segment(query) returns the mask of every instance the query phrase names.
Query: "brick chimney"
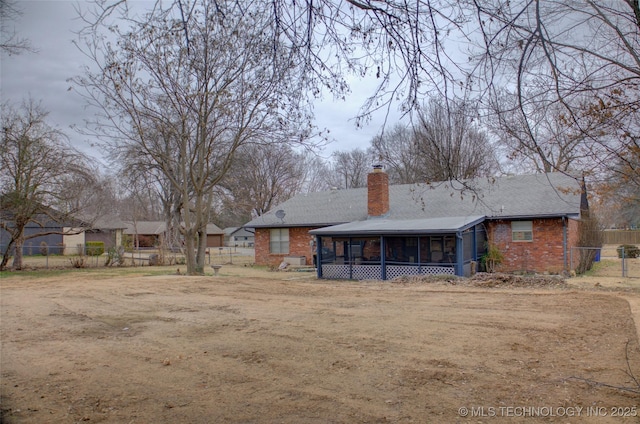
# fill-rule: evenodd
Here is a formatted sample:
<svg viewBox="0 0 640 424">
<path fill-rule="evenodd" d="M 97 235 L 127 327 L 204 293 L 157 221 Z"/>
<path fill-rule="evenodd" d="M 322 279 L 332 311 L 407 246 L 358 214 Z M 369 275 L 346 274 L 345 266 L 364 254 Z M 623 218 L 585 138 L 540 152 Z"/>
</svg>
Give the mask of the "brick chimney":
<svg viewBox="0 0 640 424">
<path fill-rule="evenodd" d="M 389 210 L 389 177 L 383 170 L 381 165 L 373 165 L 373 172 L 369 173 L 367 177 L 368 195 L 368 215 L 373 217 L 385 215 Z"/>
</svg>

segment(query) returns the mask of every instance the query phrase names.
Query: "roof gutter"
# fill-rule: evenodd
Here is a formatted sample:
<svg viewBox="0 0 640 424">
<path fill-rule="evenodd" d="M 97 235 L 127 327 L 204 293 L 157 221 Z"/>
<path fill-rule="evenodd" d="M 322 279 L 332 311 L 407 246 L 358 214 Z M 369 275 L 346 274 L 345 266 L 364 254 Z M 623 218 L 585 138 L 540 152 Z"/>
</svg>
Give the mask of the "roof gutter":
<svg viewBox="0 0 640 424">
<path fill-rule="evenodd" d="M 489 220 L 523 220 L 538 219 L 557 218 L 580 219 L 580 213 L 559 213 L 557 214 L 546 214 L 524 215 L 515 215 L 493 216 L 487 216 L 486 219 Z"/>
</svg>

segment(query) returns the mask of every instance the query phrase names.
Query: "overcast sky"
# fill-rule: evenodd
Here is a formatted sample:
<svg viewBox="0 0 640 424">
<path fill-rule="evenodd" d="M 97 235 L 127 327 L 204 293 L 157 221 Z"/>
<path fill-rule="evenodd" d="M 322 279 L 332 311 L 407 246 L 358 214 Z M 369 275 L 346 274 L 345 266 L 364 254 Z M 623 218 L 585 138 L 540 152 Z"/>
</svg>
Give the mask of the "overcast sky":
<svg viewBox="0 0 640 424">
<path fill-rule="evenodd" d="M 71 87 L 68 79 L 81 73 L 85 58 L 71 42 L 76 38 L 75 33 L 83 24 L 78 20 L 74 6 L 78 2 L 66 1 L 32 1 L 20 0 L 17 5 L 22 9 L 23 15 L 14 25 L 21 37 L 28 38 L 37 52 L 10 56 L 2 54 L 0 75 L 2 100 L 17 103 L 30 97 L 37 101 L 41 101 L 44 108 L 49 111 L 49 124 L 58 128 L 66 133 L 76 147 L 102 161 L 102 151 L 91 147 L 93 141 L 79 134 L 71 127 L 84 125 L 83 118 L 90 112 L 85 109 L 84 100 Z M 364 83 L 356 81 L 352 86 L 352 94 L 347 101 L 333 101 L 330 94 L 325 101 L 317 103 L 315 109 L 317 127 L 327 127 L 334 140 L 322 154 L 328 157 L 334 150 L 350 150 L 357 147 L 367 148 L 372 137 L 379 132 L 383 118 L 382 113 L 372 122 L 360 129 L 356 128 L 353 118 L 372 89 Z M 392 116 L 390 123 L 394 123 Z"/>
</svg>

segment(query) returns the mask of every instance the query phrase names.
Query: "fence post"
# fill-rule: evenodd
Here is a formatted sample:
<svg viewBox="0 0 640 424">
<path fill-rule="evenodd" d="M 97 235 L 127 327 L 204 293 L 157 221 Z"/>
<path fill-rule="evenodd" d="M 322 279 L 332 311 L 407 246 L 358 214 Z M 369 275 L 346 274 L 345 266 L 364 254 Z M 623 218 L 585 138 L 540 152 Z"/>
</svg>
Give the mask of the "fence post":
<svg viewBox="0 0 640 424">
<path fill-rule="evenodd" d="M 621 252 L 622 272 L 622 277 L 627 277 L 626 260 L 625 249 L 624 244 L 621 248 Z"/>
</svg>

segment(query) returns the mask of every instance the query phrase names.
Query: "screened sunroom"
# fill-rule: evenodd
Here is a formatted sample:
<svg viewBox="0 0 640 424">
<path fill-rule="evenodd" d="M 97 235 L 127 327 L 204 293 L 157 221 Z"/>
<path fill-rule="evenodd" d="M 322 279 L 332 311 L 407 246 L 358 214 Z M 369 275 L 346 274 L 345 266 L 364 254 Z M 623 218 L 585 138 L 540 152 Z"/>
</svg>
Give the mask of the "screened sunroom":
<svg viewBox="0 0 640 424">
<path fill-rule="evenodd" d="M 376 218 L 312 230 L 310 233 L 316 236 L 316 256 L 315 261 L 319 278 L 335 279 L 380 280 L 392 279 L 404 275 L 438 275 L 443 274 L 467 276 L 472 273 L 473 265 L 484 252 L 486 244 L 486 236 L 483 224 L 484 216 L 472 216 L 406 220 L 391 220 Z"/>
</svg>

